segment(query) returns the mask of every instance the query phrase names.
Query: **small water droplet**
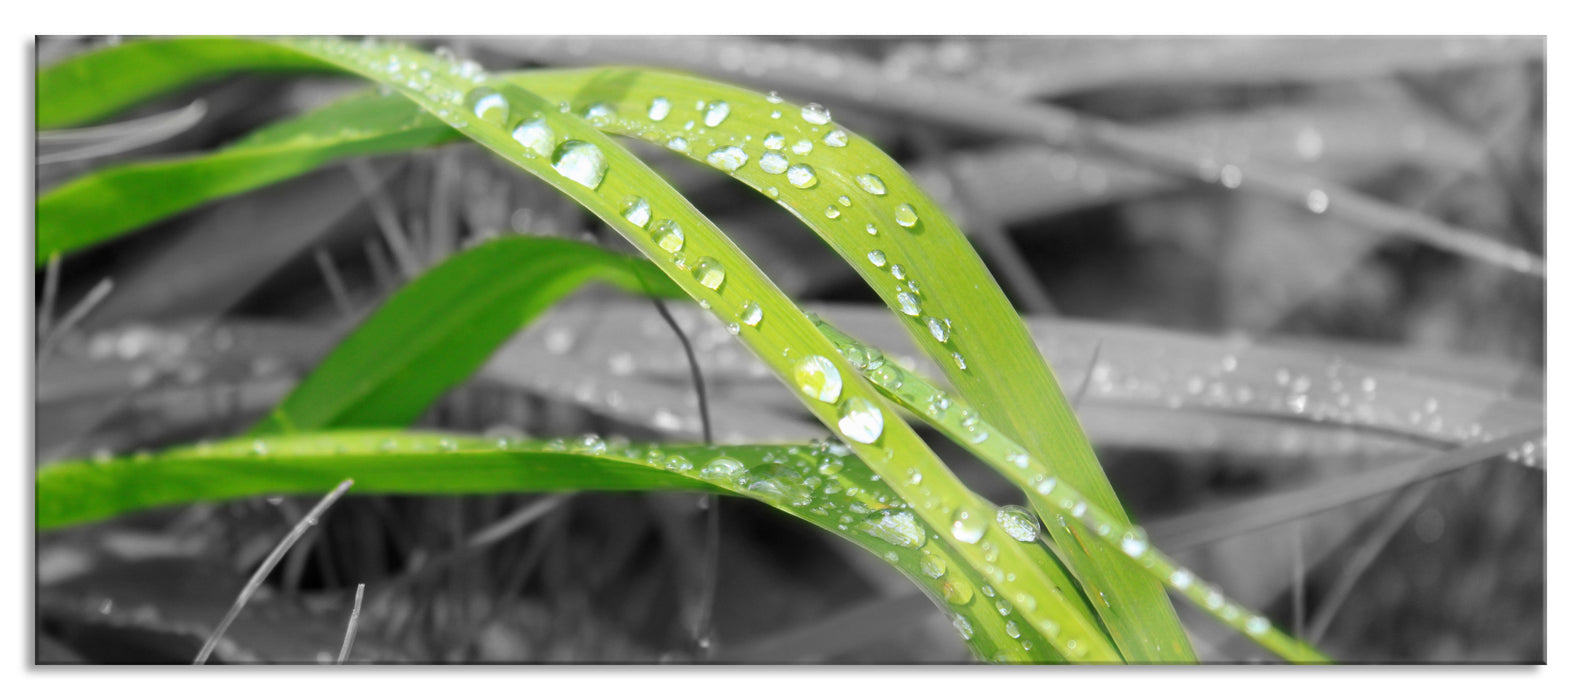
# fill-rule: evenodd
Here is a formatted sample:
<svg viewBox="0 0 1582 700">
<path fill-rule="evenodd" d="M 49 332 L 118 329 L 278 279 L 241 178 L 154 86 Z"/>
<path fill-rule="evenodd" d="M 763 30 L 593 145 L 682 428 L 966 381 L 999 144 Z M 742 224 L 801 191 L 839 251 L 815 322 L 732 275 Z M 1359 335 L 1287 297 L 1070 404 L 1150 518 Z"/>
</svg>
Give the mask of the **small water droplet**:
<svg viewBox="0 0 1582 700">
<path fill-rule="evenodd" d="M 904 267 L 898 264 L 895 264 L 890 267 L 891 276 L 898 281 L 905 279 L 906 275 Z"/>
<path fill-rule="evenodd" d="M 865 230 L 869 235 L 873 236 L 877 236 L 879 232 L 875 224 L 870 223 L 866 225 Z"/>
<path fill-rule="evenodd" d="M 689 145 L 688 141 L 684 138 L 678 136 L 670 139 L 666 144 L 668 149 L 679 152 L 684 152 L 688 149 Z"/>
<path fill-rule="evenodd" d="M 746 301 L 738 313 L 738 317 L 742 323 L 750 327 L 757 327 L 762 319 L 763 313 L 759 305 L 751 301 Z"/>
<path fill-rule="evenodd" d="M 610 106 L 602 103 L 596 103 L 588 107 L 584 112 L 583 117 L 596 126 L 604 126 L 609 124 L 613 119 L 615 112 Z"/>
<path fill-rule="evenodd" d="M 650 104 L 647 113 L 648 118 L 653 121 L 662 121 L 668 116 L 671 110 L 671 102 L 666 98 L 662 96 L 654 97 Z"/>
<path fill-rule="evenodd" d="M 722 265 L 714 258 L 705 256 L 699 259 L 693 273 L 695 279 L 706 288 L 717 291 L 725 280 L 725 271 Z"/>
<path fill-rule="evenodd" d="M 477 88 L 468 93 L 466 99 L 476 117 L 485 122 L 493 125 L 503 127 L 509 119 L 510 107 L 503 95 L 491 88 Z"/>
<path fill-rule="evenodd" d="M 896 297 L 899 308 L 903 313 L 909 316 L 917 316 L 920 312 L 920 306 L 919 301 L 916 296 L 908 292 L 899 292 Z"/>
<path fill-rule="evenodd" d="M 577 140 L 567 140 L 556 147 L 552 160 L 552 164 L 556 171 L 568 178 L 591 189 L 597 189 L 601 184 L 608 169 L 604 155 L 600 149 L 593 144 Z"/>
<path fill-rule="evenodd" d="M 959 541 L 969 544 L 974 544 L 981 540 L 987 529 L 987 524 L 984 519 L 968 511 L 959 511 L 952 524 L 951 531 L 953 537 Z"/>
<path fill-rule="evenodd" d="M 1148 549 L 1148 543 L 1141 535 L 1128 532 L 1122 536 L 1121 548 L 1127 555 L 1133 558 L 1137 558 L 1143 555 Z"/>
<path fill-rule="evenodd" d="M 886 265 L 887 259 L 883 251 L 876 249 L 869 252 L 867 255 L 868 260 L 877 267 L 883 267 Z"/>
<path fill-rule="evenodd" d="M 863 190 L 871 194 L 878 196 L 886 195 L 887 189 L 884 182 L 876 175 L 870 173 L 857 176 L 856 181 Z"/>
<path fill-rule="evenodd" d="M 1309 211 L 1315 214 L 1321 214 L 1328 210 L 1329 204 L 1329 196 L 1323 190 L 1315 189 L 1308 192 L 1306 199 L 1306 205 Z"/>
<path fill-rule="evenodd" d="M 721 456 L 709 461 L 700 472 L 701 477 L 713 480 L 733 480 L 745 471 L 744 465 L 734 458 Z"/>
<path fill-rule="evenodd" d="M 813 148 L 813 144 L 810 140 L 804 139 L 794 144 L 791 148 L 792 153 L 799 155 L 805 155 L 811 152 Z"/>
<path fill-rule="evenodd" d="M 948 570 L 948 565 L 945 559 L 934 553 L 927 553 L 921 558 L 920 567 L 923 573 L 931 578 L 938 579 L 942 577 Z"/>
<path fill-rule="evenodd" d="M 778 152 L 771 151 L 767 151 L 761 155 L 758 164 L 760 169 L 771 174 L 778 174 L 785 173 L 789 166 L 789 162 L 787 158 Z"/>
<path fill-rule="evenodd" d="M 826 218 L 831 219 L 838 219 L 842 213 L 834 206 L 832 205 L 826 208 L 825 213 Z"/>
<path fill-rule="evenodd" d="M 832 405 L 840 395 L 843 381 L 839 371 L 831 361 L 821 355 L 810 355 L 797 362 L 794 369 L 794 376 L 800 390 L 807 396 Z"/>
<path fill-rule="evenodd" d="M 636 197 L 628 201 L 628 205 L 623 212 L 624 218 L 633 224 L 640 227 L 646 227 L 651 217 L 651 209 L 649 203 L 643 197 Z"/>
<path fill-rule="evenodd" d="M 1222 167 L 1219 174 L 1219 180 L 1222 185 L 1229 189 L 1236 189 L 1242 184 L 1243 176 L 1241 169 L 1237 166 L 1228 164 Z"/>
<path fill-rule="evenodd" d="M 730 107 L 728 103 L 724 101 L 714 101 L 709 103 L 704 113 L 704 124 L 709 127 L 717 127 L 730 115 Z"/>
<path fill-rule="evenodd" d="M 1178 569 L 1171 573 L 1170 577 L 1170 581 L 1173 586 L 1179 590 L 1183 590 L 1190 586 L 1193 580 L 1193 576 L 1187 571 L 1183 569 Z"/>
<path fill-rule="evenodd" d="M 1014 539 L 1023 542 L 1032 542 L 1038 539 L 1039 526 L 1033 516 L 1023 507 L 1012 505 L 1007 505 L 998 509 L 996 513 L 996 521 L 1002 529 Z"/>
<path fill-rule="evenodd" d="M 908 204 L 901 204 L 896 207 L 894 212 L 896 222 L 902 226 L 908 228 L 914 227 L 918 221 L 918 217 L 912 206 Z"/>
<path fill-rule="evenodd" d="M 792 185 L 800 189 L 807 189 L 816 185 L 818 181 L 815 172 L 810 166 L 803 164 L 798 164 L 790 167 L 787 173 L 787 178 Z"/>
<path fill-rule="evenodd" d="M 956 353 L 952 353 L 952 357 L 959 370 L 966 370 L 967 366 L 964 357 L 958 352 Z"/>
<path fill-rule="evenodd" d="M 862 523 L 859 527 L 862 531 L 895 546 L 916 549 L 923 547 L 926 542 L 926 534 L 921 525 L 917 523 L 913 514 L 908 511 L 886 510 Z"/>
<path fill-rule="evenodd" d="M 837 148 L 841 148 L 846 146 L 848 142 L 848 135 L 844 130 L 837 129 L 829 132 L 824 138 L 823 141 L 826 145 Z"/>
<path fill-rule="evenodd" d="M 554 151 L 555 135 L 544 119 L 540 118 L 521 122 L 512 131 L 512 138 L 526 149 L 526 154 L 530 157 L 536 156 L 549 157 Z"/>
<path fill-rule="evenodd" d="M 668 219 L 659 219 L 651 235 L 652 240 L 663 249 L 671 253 L 678 253 L 684 246 L 685 236 L 679 225 Z"/>
<path fill-rule="evenodd" d="M 706 162 L 719 169 L 729 172 L 734 172 L 747 162 L 748 156 L 744 150 L 736 146 L 727 146 L 711 152 L 706 158 Z"/>
<path fill-rule="evenodd" d="M 1019 628 L 1014 621 L 1007 621 L 1005 626 L 1006 634 L 1015 640 L 1020 637 L 1020 632 Z"/>
<path fill-rule="evenodd" d="M 1255 616 L 1246 622 L 1246 631 L 1253 636 L 1260 636 L 1266 633 L 1270 630 L 1270 624 L 1269 620 L 1261 616 Z"/>
<path fill-rule="evenodd" d="M 777 132 L 771 132 L 763 138 L 763 146 L 769 150 L 783 150 L 785 143 L 785 137 L 781 134 Z"/>
<path fill-rule="evenodd" d="M 810 103 L 801 109 L 801 113 L 802 117 L 806 122 L 817 125 L 827 124 L 831 120 L 830 113 L 821 105 L 817 103 Z"/>
<path fill-rule="evenodd" d="M 855 396 L 847 399 L 840 408 L 840 416 L 838 426 L 842 434 L 851 439 L 866 444 L 872 444 L 881 436 L 883 428 L 883 415 L 872 402 L 860 396 Z"/>
<path fill-rule="evenodd" d="M 1029 465 L 1029 454 L 1019 448 L 1016 448 L 1006 454 L 1006 459 L 1015 466 L 1021 469 L 1026 469 Z"/>
<path fill-rule="evenodd" d="M 931 317 L 927 317 L 925 321 L 932 337 L 938 342 L 943 343 L 948 341 L 950 331 L 948 326 L 937 318 Z"/>
</svg>

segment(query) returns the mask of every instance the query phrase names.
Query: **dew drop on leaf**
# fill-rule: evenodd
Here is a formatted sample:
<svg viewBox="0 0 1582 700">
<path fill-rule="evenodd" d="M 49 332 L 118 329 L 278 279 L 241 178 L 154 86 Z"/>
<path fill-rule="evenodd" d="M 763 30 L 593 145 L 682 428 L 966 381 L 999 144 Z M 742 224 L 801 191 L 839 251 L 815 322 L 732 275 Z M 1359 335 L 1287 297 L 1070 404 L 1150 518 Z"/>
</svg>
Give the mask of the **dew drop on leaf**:
<svg viewBox="0 0 1582 700">
<path fill-rule="evenodd" d="M 715 127 L 720 125 L 730 114 L 730 105 L 724 101 L 714 101 L 709 103 L 704 113 L 704 124 L 709 127 Z"/>
<path fill-rule="evenodd" d="M 702 477 L 713 480 L 731 480 L 745 472 L 744 464 L 734 458 L 721 456 L 709 461 L 700 472 Z"/>
<path fill-rule="evenodd" d="M 932 337 L 937 341 L 941 343 L 947 342 L 949 337 L 949 328 L 947 324 L 934 317 L 926 317 L 926 323 Z"/>
<path fill-rule="evenodd" d="M 706 162 L 719 169 L 729 172 L 734 172 L 747 162 L 748 156 L 744 150 L 736 146 L 727 146 L 711 152 L 706 158 Z"/>
<path fill-rule="evenodd" d="M 952 536 L 959 541 L 969 544 L 974 544 L 981 540 L 987 529 L 987 523 L 980 517 L 968 511 L 960 511 L 954 519 L 951 529 Z"/>
<path fill-rule="evenodd" d="M 1147 551 L 1148 547 L 1147 541 L 1139 535 L 1131 533 L 1125 533 L 1122 538 L 1121 547 L 1124 553 L 1133 558 L 1139 557 Z"/>
<path fill-rule="evenodd" d="M 651 235 L 653 241 L 663 249 L 671 253 L 678 253 L 684 246 L 685 236 L 679 225 L 668 219 L 661 219 L 657 223 Z"/>
<path fill-rule="evenodd" d="M 511 135 L 514 140 L 526 149 L 526 154 L 530 157 L 537 156 L 548 157 L 554 152 L 555 135 L 543 118 L 522 121 L 514 128 Z"/>
<path fill-rule="evenodd" d="M 884 267 L 887 261 L 885 254 L 880 250 L 876 249 L 869 252 L 867 255 L 868 260 L 877 267 Z"/>
<path fill-rule="evenodd" d="M 628 205 L 623 212 L 623 217 L 631 223 L 640 227 L 646 227 L 651 217 L 651 209 L 649 204 L 644 197 L 636 197 L 628 201 Z"/>
<path fill-rule="evenodd" d="M 879 232 L 875 224 L 870 223 L 866 225 L 865 230 L 868 234 L 873 236 L 877 236 Z"/>
<path fill-rule="evenodd" d="M 725 269 L 715 258 L 705 256 L 700 258 L 693 272 L 694 278 L 703 286 L 711 290 L 717 291 L 725 280 Z"/>
<path fill-rule="evenodd" d="M 912 512 L 886 510 L 864 521 L 859 527 L 863 532 L 895 546 L 911 549 L 921 548 L 926 542 L 926 534 L 922 526 L 917 523 Z"/>
<path fill-rule="evenodd" d="M 686 139 L 678 136 L 670 139 L 666 144 L 667 148 L 674 151 L 681 152 L 685 152 L 688 148 L 689 145 Z"/>
<path fill-rule="evenodd" d="M 810 103 L 802 108 L 801 113 L 803 119 L 810 124 L 820 125 L 829 123 L 831 116 L 827 109 L 817 103 Z"/>
<path fill-rule="evenodd" d="M 577 140 L 567 140 L 556 147 L 553 155 L 552 164 L 556 171 L 568 178 L 591 189 L 597 189 L 603 180 L 608 168 L 604 155 L 600 149 L 593 144 Z"/>
<path fill-rule="evenodd" d="M 1312 213 L 1321 214 L 1328 210 L 1329 204 L 1329 196 L 1323 190 L 1315 189 L 1308 192 L 1306 199 L 1306 206 Z"/>
<path fill-rule="evenodd" d="M 895 209 L 895 219 L 897 223 L 906 228 L 910 228 L 916 225 L 918 221 L 918 217 L 912 206 L 908 204 L 900 204 Z"/>
<path fill-rule="evenodd" d="M 650 103 L 647 114 L 649 119 L 653 121 L 660 121 L 666 118 L 670 112 L 671 108 L 671 104 L 669 100 L 662 96 L 654 98 Z"/>
<path fill-rule="evenodd" d="M 841 148 L 846 146 L 848 142 L 848 135 L 844 130 L 836 129 L 828 133 L 822 140 L 826 145 L 837 148 Z"/>
<path fill-rule="evenodd" d="M 840 217 L 841 213 L 835 206 L 832 205 L 826 208 L 825 213 L 826 218 L 831 219 L 836 219 Z"/>
<path fill-rule="evenodd" d="M 476 88 L 467 95 L 466 100 L 475 116 L 487 123 L 502 127 L 507 123 L 510 113 L 510 106 L 502 94 L 490 88 Z"/>
<path fill-rule="evenodd" d="M 857 176 L 856 180 L 858 184 L 864 191 L 877 196 L 882 196 L 886 194 L 887 190 L 884 182 L 876 175 L 870 173 Z"/>
<path fill-rule="evenodd" d="M 998 509 L 996 513 L 996 520 L 1000 527 L 1014 539 L 1023 542 L 1033 542 L 1038 538 L 1039 526 L 1033 516 L 1023 507 L 1012 505 L 1007 505 Z"/>
<path fill-rule="evenodd" d="M 839 371 L 831 361 L 821 355 L 811 355 L 798 360 L 794 369 L 794 376 L 799 389 L 807 396 L 832 405 L 840 395 L 843 381 Z"/>
<path fill-rule="evenodd" d="M 785 137 L 781 134 L 777 132 L 771 132 L 763 138 L 763 145 L 766 149 L 773 150 L 783 150 L 785 143 Z"/>
<path fill-rule="evenodd" d="M 763 318 L 763 314 L 762 310 L 758 304 L 751 301 L 746 301 L 738 313 L 739 320 L 744 324 L 750 327 L 757 327 Z"/>
<path fill-rule="evenodd" d="M 818 181 L 815 173 L 812 167 L 804 164 L 799 164 L 790 167 L 787 173 L 787 178 L 792 185 L 800 189 L 807 189 L 816 185 Z"/>
<path fill-rule="evenodd" d="M 813 148 L 813 144 L 810 140 L 802 139 L 792 146 L 791 150 L 794 154 L 801 155 L 805 155 L 811 152 Z"/>
<path fill-rule="evenodd" d="M 923 573 L 931 578 L 937 579 L 942 577 L 948 571 L 948 565 L 945 559 L 934 553 L 926 553 L 922 558 L 920 564 Z"/>
<path fill-rule="evenodd" d="M 883 428 L 883 416 L 878 407 L 866 398 L 859 396 L 854 396 L 847 399 L 841 406 L 838 424 L 841 433 L 852 440 L 866 444 L 872 444 L 881 436 Z"/>
<path fill-rule="evenodd" d="M 770 151 L 766 151 L 760 158 L 758 164 L 762 171 L 772 174 L 778 174 L 785 173 L 789 166 L 789 162 L 787 158 L 778 152 Z"/>
<path fill-rule="evenodd" d="M 919 301 L 916 296 L 909 292 L 899 292 L 896 298 L 899 309 L 905 314 L 909 316 L 917 316 L 920 312 L 920 306 Z"/>
</svg>

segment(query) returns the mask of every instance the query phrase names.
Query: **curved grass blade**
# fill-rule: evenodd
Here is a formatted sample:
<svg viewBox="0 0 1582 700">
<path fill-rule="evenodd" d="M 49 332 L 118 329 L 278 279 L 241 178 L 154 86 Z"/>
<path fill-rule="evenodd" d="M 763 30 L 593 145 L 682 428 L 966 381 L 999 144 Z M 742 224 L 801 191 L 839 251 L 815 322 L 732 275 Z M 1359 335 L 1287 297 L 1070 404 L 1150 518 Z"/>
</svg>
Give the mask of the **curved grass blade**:
<svg viewBox="0 0 1582 700">
<path fill-rule="evenodd" d="M 1051 647 L 1037 634 L 1020 634 L 1039 622 L 974 591 L 989 585 L 867 467 L 839 443 L 822 442 L 801 446 L 622 445 L 590 436 L 574 442 L 495 439 L 461 435 L 383 431 L 340 431 L 237 440 L 170 450 L 160 455 L 51 464 L 38 471 L 36 526 L 43 531 L 84 524 L 148 508 L 264 495 L 317 493 L 321 484 L 355 479 L 358 494 L 470 494 L 682 490 L 733 495 L 757 500 L 851 541 L 896 566 L 950 614 L 969 647 L 986 659 L 1030 664 L 1072 652 Z M 1017 632 L 1017 644 L 1006 644 L 1007 638 L 970 621 L 989 621 Z"/>
<path fill-rule="evenodd" d="M 332 161 L 354 156 L 405 151 L 453 140 L 457 134 L 400 96 L 354 96 L 295 119 L 268 127 L 214 153 L 115 166 L 75 179 L 38 197 L 36 205 L 36 263 L 43 264 L 51 254 L 72 252 L 216 199 L 299 176 Z"/>
<path fill-rule="evenodd" d="M 471 376 L 508 337 L 545 309 L 587 281 L 598 279 L 638 293 L 651 288 L 675 297 L 681 294 L 672 282 L 650 264 L 583 243 L 547 238 L 506 237 L 488 242 L 458 254 L 401 289 L 333 350 L 251 434 L 262 434 L 341 427 L 407 426 L 447 389 Z"/>
<path fill-rule="evenodd" d="M 877 349 L 864 345 L 825 322 L 817 321 L 820 330 L 837 343 L 853 362 L 865 370 L 867 378 L 885 394 L 967 449 L 1024 490 L 1050 533 L 1071 529 L 1066 518 L 1077 522 L 1162 584 L 1167 584 L 1208 613 L 1283 658 L 1294 662 L 1322 663 L 1328 660 L 1315 649 L 1275 628 L 1268 619 L 1224 597 L 1221 592 L 1149 544 L 1146 533 L 1088 499 L 994 425 L 981 419 L 977 411 L 888 359 Z M 1000 526 L 1029 538 L 1037 536 L 1038 528 L 1025 513 L 1006 506 L 996 514 Z"/>
</svg>

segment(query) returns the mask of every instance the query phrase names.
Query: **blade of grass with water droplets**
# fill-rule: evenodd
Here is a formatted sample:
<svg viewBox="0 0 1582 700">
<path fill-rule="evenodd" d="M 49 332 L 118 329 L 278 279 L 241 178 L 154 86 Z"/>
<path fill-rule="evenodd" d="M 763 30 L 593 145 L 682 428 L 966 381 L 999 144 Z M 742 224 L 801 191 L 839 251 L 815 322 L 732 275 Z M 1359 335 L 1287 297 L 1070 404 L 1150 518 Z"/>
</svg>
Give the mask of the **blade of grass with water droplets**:
<svg viewBox="0 0 1582 700">
<path fill-rule="evenodd" d="M 1321 663 L 1328 660 L 1315 649 L 1275 628 L 1267 619 L 1234 602 L 1151 545 L 1144 531 L 1099 505 L 1057 476 L 1053 470 L 959 399 L 953 399 L 931 383 L 888 360 L 879 352 L 820 320 L 819 329 L 844 349 L 851 349 L 868 358 L 865 377 L 887 396 L 960 444 L 1024 491 L 1051 535 L 1072 529 L 1065 518 L 1073 519 L 1113 549 L 1129 558 L 1137 569 L 1171 587 L 1210 614 L 1281 657 L 1294 662 Z M 1024 511 L 1005 506 L 997 512 L 997 524 L 1023 541 L 1039 537 L 1038 527 Z"/>
<path fill-rule="evenodd" d="M 911 516 L 900 497 L 838 442 L 795 446 L 619 445 L 591 437 L 566 443 L 382 430 L 304 433 L 178 448 L 151 456 L 50 464 L 38 470 L 36 525 L 40 532 L 84 524 L 148 508 L 267 495 L 315 494 L 345 479 L 356 480 L 358 494 L 471 494 L 683 490 L 732 495 L 753 499 L 811 523 L 860 546 L 900 569 L 956 620 L 968 646 L 984 658 L 1032 664 L 1064 654 L 1035 633 L 1019 635 L 1028 645 L 1009 645 L 982 624 L 1033 630 L 1040 620 L 1013 610 L 1003 616 L 990 596 L 973 592 L 989 584 L 925 522 Z"/>
<path fill-rule="evenodd" d="M 589 280 L 600 280 L 636 293 L 651 289 L 671 295 L 680 295 L 674 284 L 651 265 L 589 244 L 549 238 L 506 237 L 488 242 L 458 254 L 401 289 L 346 338 L 252 431 L 253 435 L 329 428 L 406 426 L 418 417 L 444 392 L 474 373 L 507 339 L 545 309 Z"/>
</svg>

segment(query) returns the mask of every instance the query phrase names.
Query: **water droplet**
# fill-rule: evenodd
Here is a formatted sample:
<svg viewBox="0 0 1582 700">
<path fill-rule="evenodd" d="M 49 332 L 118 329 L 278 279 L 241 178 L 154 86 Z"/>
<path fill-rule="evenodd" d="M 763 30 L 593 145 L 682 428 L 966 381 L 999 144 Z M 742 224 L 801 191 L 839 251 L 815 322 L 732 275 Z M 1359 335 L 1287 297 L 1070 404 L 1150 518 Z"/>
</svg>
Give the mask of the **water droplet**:
<svg viewBox="0 0 1582 700">
<path fill-rule="evenodd" d="M 689 146 L 688 141 L 684 138 L 678 136 L 670 139 L 666 144 L 667 148 L 674 151 L 681 152 L 685 152 Z"/>
<path fill-rule="evenodd" d="M 730 107 L 728 103 L 723 101 L 716 101 L 709 103 L 704 113 L 704 124 L 709 127 L 716 127 L 726 119 L 730 113 Z"/>
<path fill-rule="evenodd" d="M 511 135 L 514 140 L 525 148 L 528 156 L 537 156 L 548 157 L 554 152 L 555 135 L 544 119 L 540 118 L 521 122 L 516 126 Z"/>
<path fill-rule="evenodd" d="M 1135 558 L 1142 556 L 1148 549 L 1148 544 L 1145 538 L 1142 537 L 1140 533 L 1136 534 L 1130 532 L 1123 534 L 1121 546 L 1122 550 L 1130 557 Z"/>
<path fill-rule="evenodd" d="M 738 317 L 742 323 L 750 327 L 757 327 L 762 319 L 763 313 L 759 305 L 751 301 L 744 303 L 738 314 Z"/>
<path fill-rule="evenodd" d="M 825 213 L 826 218 L 833 220 L 839 218 L 841 214 L 838 208 L 832 205 L 826 208 Z"/>
<path fill-rule="evenodd" d="M 262 441 L 254 441 L 251 446 L 251 451 L 254 456 L 266 456 L 269 451 L 268 445 Z"/>
<path fill-rule="evenodd" d="M 806 122 L 817 125 L 828 124 L 831 118 L 828 110 L 818 103 L 810 103 L 801 109 L 801 113 L 802 117 Z"/>
<path fill-rule="evenodd" d="M 920 306 L 919 301 L 916 296 L 908 292 L 900 292 L 896 297 L 899 308 L 903 313 L 909 316 L 917 316 L 920 312 Z"/>
<path fill-rule="evenodd" d="M 804 139 L 794 144 L 791 148 L 792 153 L 799 155 L 805 155 L 811 152 L 813 148 L 813 144 L 810 140 Z"/>
<path fill-rule="evenodd" d="M 653 241 L 663 249 L 671 253 L 678 253 L 684 246 L 685 236 L 679 225 L 668 219 L 661 219 L 657 223 L 651 235 Z"/>
<path fill-rule="evenodd" d="M 646 227 L 651 217 L 651 209 L 649 203 L 643 197 L 636 197 L 630 201 L 623 213 L 624 218 L 633 224 L 640 227 Z"/>
<path fill-rule="evenodd" d="M 931 335 L 937 341 L 943 343 L 948 341 L 950 331 L 947 324 L 934 317 L 926 317 L 926 323 Z"/>
<path fill-rule="evenodd" d="M 759 158 L 758 165 L 762 171 L 772 174 L 778 174 L 785 173 L 789 166 L 789 162 L 787 158 L 778 152 L 771 151 L 767 151 Z"/>
<path fill-rule="evenodd" d="M 900 204 L 895 209 L 895 219 L 897 223 L 904 227 L 909 228 L 914 227 L 918 221 L 918 217 L 912 206 L 908 204 Z"/>
<path fill-rule="evenodd" d="M 785 143 L 785 137 L 781 134 L 777 132 L 771 132 L 763 138 L 763 145 L 766 149 L 773 150 L 783 150 Z"/>
<path fill-rule="evenodd" d="M 493 89 L 485 88 L 478 88 L 468 93 L 466 100 L 470 105 L 475 116 L 487 123 L 497 126 L 504 127 L 509 118 L 511 108 L 503 95 Z"/>
<path fill-rule="evenodd" d="M 968 511 L 960 511 L 953 521 L 951 529 L 952 536 L 959 541 L 969 544 L 974 544 L 981 540 L 987 529 L 987 524 L 984 519 Z"/>
<path fill-rule="evenodd" d="M 838 424 L 840 432 L 850 439 L 866 444 L 872 444 L 881 436 L 883 427 L 883 415 L 872 402 L 860 396 L 849 397 L 841 406 Z"/>
<path fill-rule="evenodd" d="M 1243 176 L 1241 169 L 1237 166 L 1227 164 L 1221 168 L 1219 175 L 1219 180 L 1223 186 L 1229 189 L 1236 189 L 1242 184 Z"/>
<path fill-rule="evenodd" d="M 1266 633 L 1270 630 L 1270 621 L 1261 616 L 1255 616 L 1246 622 L 1246 631 L 1253 636 L 1260 636 Z"/>
<path fill-rule="evenodd" d="M 1170 574 L 1170 581 L 1173 586 L 1179 590 L 1183 590 L 1190 586 L 1193 580 L 1192 574 L 1184 569 L 1178 569 Z"/>
<path fill-rule="evenodd" d="M 877 267 L 883 267 L 886 265 L 887 259 L 883 251 L 876 249 L 869 252 L 867 255 L 868 260 Z"/>
<path fill-rule="evenodd" d="M 875 224 L 870 223 L 866 225 L 865 230 L 868 234 L 873 236 L 877 236 L 879 232 Z"/>
<path fill-rule="evenodd" d="M 1306 199 L 1306 206 L 1312 213 L 1321 214 L 1328 210 L 1329 204 L 1329 196 L 1323 190 L 1315 189 L 1308 192 Z"/>
<path fill-rule="evenodd" d="M 747 162 L 748 156 L 744 150 L 736 146 L 727 146 L 711 152 L 706 158 L 706 162 L 719 169 L 729 172 L 734 172 Z"/>
<path fill-rule="evenodd" d="M 1021 469 L 1026 469 L 1029 465 L 1029 454 L 1019 448 L 1015 448 L 1006 455 L 1006 459 L 1015 466 Z"/>
<path fill-rule="evenodd" d="M 790 167 L 787 173 L 787 178 L 792 185 L 800 189 L 807 189 L 812 187 L 817 184 L 818 180 L 814 171 L 810 166 L 803 164 L 798 164 Z"/>
<path fill-rule="evenodd" d="M 1019 628 L 1014 621 L 1007 621 L 1005 626 L 1006 634 L 1012 638 L 1015 639 L 1020 637 L 1020 632 Z"/>
<path fill-rule="evenodd" d="M 948 570 L 948 565 L 945 559 L 933 553 L 927 553 L 921 558 L 920 567 L 923 573 L 931 578 L 938 579 L 942 577 Z"/>
<path fill-rule="evenodd" d="M 601 103 L 596 103 L 588 107 L 584 112 L 583 117 L 596 126 L 605 126 L 611 122 L 615 114 L 613 109 L 608 105 Z"/>
<path fill-rule="evenodd" d="M 648 118 L 653 121 L 661 121 L 667 117 L 671 109 L 671 104 L 669 100 L 663 96 L 659 96 L 654 98 L 651 102 L 647 112 Z"/>
<path fill-rule="evenodd" d="M 895 264 L 890 267 L 891 276 L 898 281 L 905 279 L 906 275 L 904 267 L 898 264 Z"/>
<path fill-rule="evenodd" d="M 722 456 L 709 461 L 700 472 L 701 477 L 713 480 L 733 480 L 745 471 L 744 465 L 736 459 Z"/>
<path fill-rule="evenodd" d="M 848 142 L 848 135 L 844 130 L 837 129 L 827 133 L 823 140 L 826 145 L 838 148 L 845 147 Z"/>
<path fill-rule="evenodd" d="M 959 370 L 965 371 L 967 367 L 964 357 L 958 352 L 956 353 L 952 353 L 952 357 Z"/>
<path fill-rule="evenodd" d="M 856 181 L 863 190 L 873 195 L 882 196 L 886 194 L 887 190 L 884 182 L 876 175 L 870 173 L 857 176 Z"/>
<path fill-rule="evenodd" d="M 1012 505 L 1007 505 L 998 509 L 996 513 L 996 520 L 1000 527 L 1014 539 L 1023 542 L 1033 542 L 1038 538 L 1039 526 L 1033 516 L 1023 507 Z"/>
<path fill-rule="evenodd" d="M 863 532 L 895 546 L 913 549 L 921 548 L 926 542 L 926 534 L 921 525 L 917 523 L 913 514 L 908 511 L 897 511 L 887 510 L 863 522 L 859 527 Z"/>
<path fill-rule="evenodd" d="M 556 147 L 552 160 L 552 164 L 556 171 L 568 178 L 591 189 L 597 189 L 602 182 L 608 168 L 604 155 L 598 147 L 590 143 L 577 140 L 567 140 Z"/>
<path fill-rule="evenodd" d="M 797 362 L 795 366 L 794 375 L 799 389 L 807 396 L 832 405 L 840 395 L 842 387 L 842 378 L 834 364 L 824 356 L 810 355 Z"/>
<path fill-rule="evenodd" d="M 973 636 L 973 629 L 967 619 L 959 614 L 952 616 L 952 622 L 955 627 L 964 640 L 970 640 Z M 952 600 L 951 602 L 958 604 L 964 604 L 970 600 L 972 595 L 969 588 L 967 595 L 967 600 L 959 602 Z M 947 594 L 947 600 L 950 595 Z"/>
<path fill-rule="evenodd" d="M 709 289 L 717 291 L 725 280 L 725 271 L 722 265 L 714 258 L 705 256 L 700 258 L 693 272 L 694 277 L 700 284 Z"/>
<path fill-rule="evenodd" d="M 603 439 L 597 435 L 589 433 L 581 437 L 577 446 L 578 451 L 584 452 L 595 455 L 602 454 L 606 451 L 606 445 Z"/>
</svg>

